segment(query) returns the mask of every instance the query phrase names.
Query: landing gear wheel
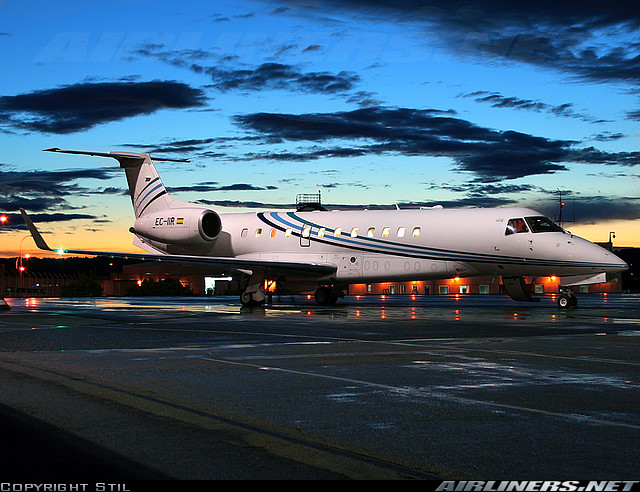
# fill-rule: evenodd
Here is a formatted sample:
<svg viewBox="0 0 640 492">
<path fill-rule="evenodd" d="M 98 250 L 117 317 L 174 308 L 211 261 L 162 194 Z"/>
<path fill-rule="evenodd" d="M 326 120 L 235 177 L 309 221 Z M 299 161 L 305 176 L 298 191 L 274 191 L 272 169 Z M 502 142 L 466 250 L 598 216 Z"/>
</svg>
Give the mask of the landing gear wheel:
<svg viewBox="0 0 640 492">
<path fill-rule="evenodd" d="M 335 304 L 337 301 L 339 296 L 334 294 L 333 290 L 329 287 L 319 287 L 315 293 L 315 299 L 317 304 L 326 306 Z"/>
<path fill-rule="evenodd" d="M 575 295 L 571 293 L 572 294 L 563 294 L 559 296 L 558 300 L 558 304 L 559 308 L 564 309 L 566 309 L 577 306 L 577 299 Z"/>
<path fill-rule="evenodd" d="M 240 300 L 241 304 L 245 307 L 256 307 L 260 306 L 264 303 L 264 299 L 263 301 L 259 301 L 255 300 L 252 293 L 245 292 L 240 295 Z"/>
</svg>

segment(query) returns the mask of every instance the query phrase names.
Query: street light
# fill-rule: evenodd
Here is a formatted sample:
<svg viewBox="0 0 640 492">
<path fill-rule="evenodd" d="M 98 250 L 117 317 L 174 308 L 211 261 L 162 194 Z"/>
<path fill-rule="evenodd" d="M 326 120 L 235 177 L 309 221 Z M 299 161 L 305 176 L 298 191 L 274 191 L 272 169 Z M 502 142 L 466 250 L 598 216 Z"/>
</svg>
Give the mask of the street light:
<svg viewBox="0 0 640 492">
<path fill-rule="evenodd" d="M 10 310 L 10 307 L 4 298 L 4 297 L 0 296 L 0 311 L 3 311 Z M 0 225 L 4 225 L 7 223 L 8 219 L 7 215 L 3 214 L 0 214 Z M 3 285 L 4 283 L 4 279 L 2 283 Z"/>
</svg>

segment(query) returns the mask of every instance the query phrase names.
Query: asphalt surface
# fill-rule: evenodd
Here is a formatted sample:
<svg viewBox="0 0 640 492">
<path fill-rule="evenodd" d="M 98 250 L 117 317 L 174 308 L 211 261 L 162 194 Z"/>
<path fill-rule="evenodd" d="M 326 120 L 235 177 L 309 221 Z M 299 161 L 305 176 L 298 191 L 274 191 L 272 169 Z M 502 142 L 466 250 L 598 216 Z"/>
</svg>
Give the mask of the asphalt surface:
<svg viewBox="0 0 640 492">
<path fill-rule="evenodd" d="M 235 298 L 193 298 L 7 299 L 12 309 L 0 313 L 0 482 L 121 482 L 156 479 L 204 480 L 234 479 L 630 480 L 640 478 L 640 296 L 622 295 L 580 296 L 578 308 L 561 312 L 548 296 L 534 304 L 520 304 L 500 296 L 438 296 L 348 297 L 332 307 L 319 307 L 304 297 L 275 298 L 272 305 L 252 310 L 241 309 Z"/>
</svg>

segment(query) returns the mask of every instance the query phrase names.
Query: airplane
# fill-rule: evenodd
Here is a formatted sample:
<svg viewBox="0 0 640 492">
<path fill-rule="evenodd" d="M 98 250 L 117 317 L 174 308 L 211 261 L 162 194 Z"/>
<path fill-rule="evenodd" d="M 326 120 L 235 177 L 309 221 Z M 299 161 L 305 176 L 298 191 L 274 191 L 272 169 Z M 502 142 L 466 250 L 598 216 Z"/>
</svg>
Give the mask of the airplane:
<svg viewBox="0 0 640 492">
<path fill-rule="evenodd" d="M 578 303 L 570 287 L 581 284 L 606 282 L 608 275 L 625 271 L 629 266 L 608 250 L 568 232 L 537 211 L 526 208 L 493 208 L 445 209 L 439 206 L 423 209 L 329 211 L 318 205 L 310 210 L 225 213 L 174 200 L 167 191 L 148 153 L 79 151 L 51 148 L 44 151 L 52 152 L 114 158 L 125 171 L 134 211 L 133 244 L 147 253 L 127 253 L 65 249 L 63 253 L 116 257 L 195 264 L 215 270 L 233 270 L 244 274 L 249 279 L 240 297 L 241 305 L 251 307 L 262 305 L 267 297 L 268 282 L 276 281 L 278 286 L 299 292 L 315 291 L 315 301 L 321 305 L 332 305 L 342 297 L 348 284 L 422 280 L 490 275 L 501 276 L 505 292 L 515 301 L 536 301 L 524 277 L 555 276 L 561 278 L 562 293 L 558 298 L 559 308 L 575 307 Z M 20 210 L 38 248 L 52 251 L 25 210 Z M 156 161 L 189 162 L 185 159 L 154 159 Z"/>
</svg>

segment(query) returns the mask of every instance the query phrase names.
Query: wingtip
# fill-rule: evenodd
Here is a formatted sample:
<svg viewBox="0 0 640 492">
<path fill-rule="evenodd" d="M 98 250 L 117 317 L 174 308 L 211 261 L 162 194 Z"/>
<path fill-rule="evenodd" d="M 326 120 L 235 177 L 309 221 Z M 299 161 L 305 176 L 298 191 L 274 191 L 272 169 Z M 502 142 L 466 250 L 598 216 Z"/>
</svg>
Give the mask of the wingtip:
<svg viewBox="0 0 640 492">
<path fill-rule="evenodd" d="M 60 148 L 55 147 L 51 147 L 53 148 L 43 149 L 43 151 L 52 152 L 59 152 L 60 150 Z"/>
<path fill-rule="evenodd" d="M 25 222 L 37 247 L 43 250 L 52 251 L 45 241 L 42 236 L 39 232 L 31 219 L 23 208 L 19 208 Z"/>
</svg>

